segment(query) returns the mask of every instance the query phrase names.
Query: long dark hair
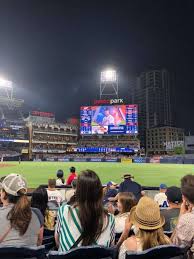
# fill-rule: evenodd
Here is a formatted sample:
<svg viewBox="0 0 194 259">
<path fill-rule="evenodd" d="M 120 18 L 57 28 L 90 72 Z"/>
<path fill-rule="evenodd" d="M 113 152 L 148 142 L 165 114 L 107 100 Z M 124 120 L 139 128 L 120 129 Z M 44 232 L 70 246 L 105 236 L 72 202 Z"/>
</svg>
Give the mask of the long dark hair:
<svg viewBox="0 0 194 259">
<path fill-rule="evenodd" d="M 105 214 L 106 216 L 102 203 L 103 191 L 101 182 L 98 176 L 94 171 L 90 170 L 85 170 L 79 175 L 77 181 L 76 194 L 76 200 L 79 211 L 79 216 L 81 224 L 83 230 L 82 235 L 82 245 L 85 246 L 89 245 L 93 243 L 97 240 L 101 233 L 103 229 Z"/>
<path fill-rule="evenodd" d="M 7 215 L 7 218 L 10 222 L 11 227 L 19 231 L 19 233 L 21 236 L 25 234 L 27 230 L 31 220 L 32 214 L 30 203 L 25 193 L 26 193 L 26 190 L 22 189 L 19 191 L 18 192 L 18 196 L 14 196 L 5 192 L 5 190 L 3 190 L 6 194 L 6 199 L 8 199 L 9 203 L 15 204 L 14 205 Z"/>
<path fill-rule="evenodd" d="M 118 199 L 122 205 L 122 212 L 120 213 L 123 213 L 130 212 L 131 208 L 135 206 L 137 203 L 137 202 L 133 193 L 129 192 L 123 192 L 119 193 Z"/>
<path fill-rule="evenodd" d="M 46 208 L 47 210 L 48 197 L 47 190 L 44 188 L 40 186 L 37 189 L 36 188 L 32 194 L 31 203 L 31 207 L 38 208 L 41 212 L 43 216 L 45 216 Z"/>
</svg>

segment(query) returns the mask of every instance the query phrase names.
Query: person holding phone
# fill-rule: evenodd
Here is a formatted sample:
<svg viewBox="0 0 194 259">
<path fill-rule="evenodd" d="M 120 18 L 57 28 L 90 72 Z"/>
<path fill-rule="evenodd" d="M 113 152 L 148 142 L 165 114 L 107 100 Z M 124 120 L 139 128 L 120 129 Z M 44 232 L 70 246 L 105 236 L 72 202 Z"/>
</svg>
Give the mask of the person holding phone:
<svg viewBox="0 0 194 259">
<path fill-rule="evenodd" d="M 194 175 L 185 175 L 181 180 L 181 185 L 182 199 L 183 201 L 181 206 L 180 211 L 178 222 L 176 227 L 173 233 L 171 238 L 172 242 L 176 245 L 180 245 L 191 248 L 190 249 L 190 253 L 189 258 L 193 258 L 194 254 Z"/>
</svg>

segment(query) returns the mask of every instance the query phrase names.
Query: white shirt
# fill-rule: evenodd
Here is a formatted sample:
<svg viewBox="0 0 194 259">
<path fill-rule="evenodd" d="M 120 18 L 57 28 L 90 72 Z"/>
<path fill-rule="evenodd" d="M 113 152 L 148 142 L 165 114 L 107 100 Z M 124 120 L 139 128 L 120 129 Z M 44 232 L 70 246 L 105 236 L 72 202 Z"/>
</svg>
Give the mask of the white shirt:
<svg viewBox="0 0 194 259">
<path fill-rule="evenodd" d="M 79 216 L 79 209 L 72 206 L 70 206 L 66 204 L 64 204 L 59 208 L 58 213 L 58 218 L 56 226 L 56 232 L 59 236 L 59 251 L 61 252 L 70 250 L 73 245 L 80 236 L 82 232 L 82 228 Z M 108 214 L 104 219 L 103 229 L 98 238 L 94 243 L 96 245 L 102 246 L 109 247 L 113 246 L 115 237 L 114 226 L 115 228 L 115 222 L 114 217 L 112 214 Z M 80 243 L 76 246 L 80 247 L 82 242 L 81 240 Z"/>
<path fill-rule="evenodd" d="M 59 177 L 56 181 L 56 186 L 59 186 L 64 185 L 64 184 L 60 178 Z M 65 183 L 65 180 L 64 181 Z"/>
<path fill-rule="evenodd" d="M 114 118 L 110 113 L 109 115 L 104 117 L 102 123 L 103 126 L 114 125 Z"/>
<path fill-rule="evenodd" d="M 167 205 L 168 207 L 167 198 L 167 197 L 165 193 L 161 193 L 161 192 L 157 194 L 156 194 L 154 198 L 154 200 L 160 205 L 158 206 L 165 207 L 164 205 Z"/>
<path fill-rule="evenodd" d="M 48 197 L 48 201 L 56 201 L 59 205 L 63 200 L 62 196 L 60 192 L 61 191 L 56 190 L 50 191 L 52 190 L 47 190 Z"/>
<path fill-rule="evenodd" d="M 123 213 L 120 215 L 115 216 L 115 233 L 122 233 L 124 230 L 125 226 L 125 222 L 128 216 L 129 215 L 130 215 L 129 211 L 128 213 Z"/>
</svg>

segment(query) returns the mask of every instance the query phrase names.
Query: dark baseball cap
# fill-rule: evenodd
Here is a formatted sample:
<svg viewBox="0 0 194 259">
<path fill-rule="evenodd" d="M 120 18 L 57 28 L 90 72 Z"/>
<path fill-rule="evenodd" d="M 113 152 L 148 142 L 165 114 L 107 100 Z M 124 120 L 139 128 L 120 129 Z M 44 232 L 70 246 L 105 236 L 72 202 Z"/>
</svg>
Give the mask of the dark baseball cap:
<svg viewBox="0 0 194 259">
<path fill-rule="evenodd" d="M 167 189 L 167 185 L 163 183 L 161 184 L 160 184 L 159 188 L 162 189 Z"/>
<path fill-rule="evenodd" d="M 178 204 L 182 202 L 182 196 L 181 189 L 175 186 L 170 186 L 172 187 L 167 188 L 166 194 L 167 198 L 168 201 L 173 203 Z"/>
<path fill-rule="evenodd" d="M 109 187 L 113 185 L 116 186 L 118 184 L 112 181 L 109 181 L 107 184 L 108 188 Z"/>
<path fill-rule="evenodd" d="M 128 179 L 133 178 L 135 177 L 130 174 L 126 174 L 122 177 L 125 179 Z"/>
</svg>

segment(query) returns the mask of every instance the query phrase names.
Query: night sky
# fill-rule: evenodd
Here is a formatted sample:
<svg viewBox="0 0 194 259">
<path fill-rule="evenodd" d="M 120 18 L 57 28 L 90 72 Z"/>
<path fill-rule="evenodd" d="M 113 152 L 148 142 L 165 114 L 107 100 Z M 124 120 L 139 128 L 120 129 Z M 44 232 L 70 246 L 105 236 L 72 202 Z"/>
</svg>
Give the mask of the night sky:
<svg viewBox="0 0 194 259">
<path fill-rule="evenodd" d="M 194 1 L 165 0 L 141 1 L 123 0 L 111 1 L 105 0 L 91 1 L 83 0 L 78 1 L 68 0 L 23 0 L 0 0 L 0 75 L 8 79 L 13 80 L 16 91 L 17 97 L 25 99 L 26 109 L 38 109 L 55 112 L 58 119 L 64 120 L 79 113 L 79 106 L 91 104 L 93 99 L 99 99 L 99 87 L 100 71 L 107 66 L 114 66 L 119 73 L 120 81 L 120 98 L 129 95 L 129 82 L 141 72 L 152 66 L 157 66 L 166 68 L 176 76 L 174 96 L 176 116 L 176 125 L 194 133 L 194 14 Z"/>
</svg>

